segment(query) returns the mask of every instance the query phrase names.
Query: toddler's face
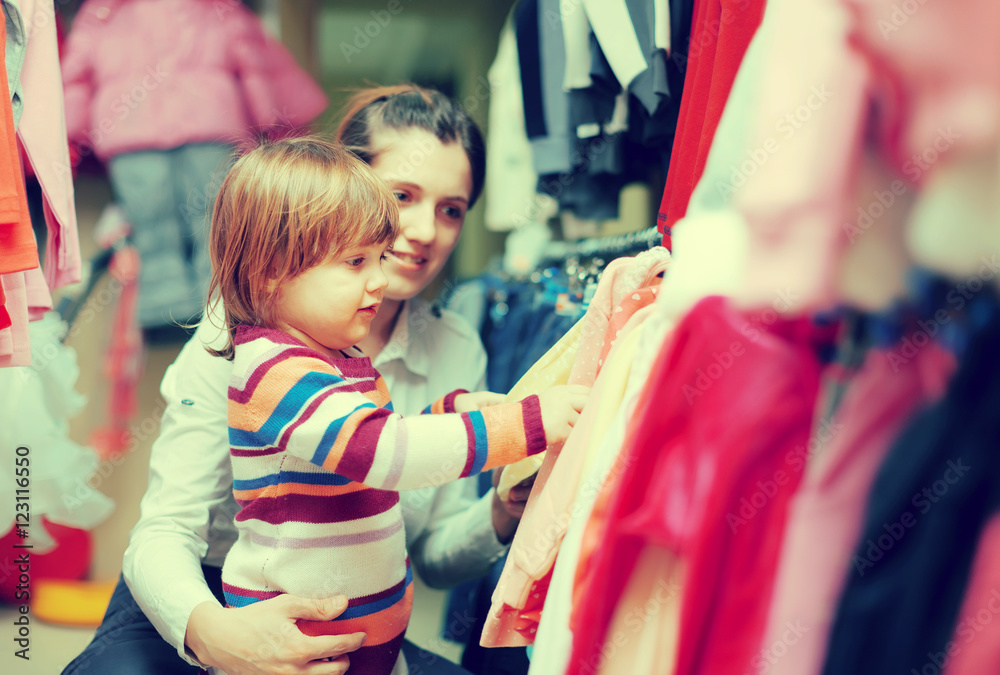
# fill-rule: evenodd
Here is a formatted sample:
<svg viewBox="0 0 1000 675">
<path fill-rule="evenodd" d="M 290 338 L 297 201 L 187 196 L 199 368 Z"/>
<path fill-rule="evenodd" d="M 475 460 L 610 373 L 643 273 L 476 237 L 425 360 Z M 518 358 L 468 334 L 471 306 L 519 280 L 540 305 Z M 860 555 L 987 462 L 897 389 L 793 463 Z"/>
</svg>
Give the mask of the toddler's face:
<svg viewBox="0 0 1000 675">
<path fill-rule="evenodd" d="M 387 278 L 382 268 L 387 247 L 385 243 L 370 246 L 349 248 L 342 254 L 312 268 L 290 280 L 277 289 L 276 314 L 282 328 L 312 347 L 331 356 L 338 356 L 337 351 L 351 347 L 367 336 L 387 285 Z"/>
</svg>

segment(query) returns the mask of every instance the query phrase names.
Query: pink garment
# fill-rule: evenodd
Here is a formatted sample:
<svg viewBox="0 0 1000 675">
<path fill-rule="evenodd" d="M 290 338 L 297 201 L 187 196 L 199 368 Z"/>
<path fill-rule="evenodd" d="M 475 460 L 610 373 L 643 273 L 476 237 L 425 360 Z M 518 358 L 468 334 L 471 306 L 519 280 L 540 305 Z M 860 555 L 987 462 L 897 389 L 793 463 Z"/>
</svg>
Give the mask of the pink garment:
<svg viewBox="0 0 1000 675">
<path fill-rule="evenodd" d="M 942 395 L 955 365 L 954 357 L 932 341 L 902 368 L 891 363 L 885 351 L 872 351 L 850 384 L 832 422 L 817 429 L 808 446 L 789 453 L 785 461 L 790 465 L 806 465 L 806 473 L 799 491 L 792 501 L 767 626 L 759 651 L 748 666 L 748 672 L 763 672 L 765 666 L 769 675 L 819 675 L 822 671 L 828 641 L 837 606 L 863 524 L 868 495 L 879 467 L 901 428 L 917 409 Z"/>
<path fill-rule="evenodd" d="M 995 675 L 1000 664 L 1000 620 L 996 619 L 1000 611 L 1000 515 L 996 515 L 986 525 L 982 531 L 964 601 L 957 619 L 954 638 L 945 647 L 950 658 L 943 669 L 944 675 Z"/>
<path fill-rule="evenodd" d="M 53 308 L 51 293 L 42 272 L 38 267 L 24 273 L 25 286 L 28 315 L 30 321 L 40 320 L 45 313 Z"/>
<path fill-rule="evenodd" d="M 588 404 L 582 412 L 572 433 L 562 448 L 550 448 L 537 477 L 492 599 L 492 606 L 484 627 L 481 644 L 487 647 L 532 645 L 551 579 L 556 557 L 568 526 L 587 453 L 597 425 L 604 433 L 615 413 L 601 405 L 609 375 L 602 369 L 593 385 Z M 631 331 L 639 327 L 652 308 L 639 308 L 620 332 L 619 345 Z M 615 381 L 623 387 L 626 381 Z M 609 361 L 616 349 L 611 349 Z"/>
<path fill-rule="evenodd" d="M 838 0 L 770 0 L 764 21 L 769 25 L 769 40 L 764 44 L 754 123 L 747 135 L 748 160 L 740 176 L 747 176 L 745 184 L 734 195 L 734 206 L 742 213 L 751 232 L 744 283 L 733 298 L 744 307 L 777 305 L 779 311 L 825 309 L 835 302 L 834 292 L 840 256 L 847 242 L 842 225 L 855 215 L 851 198 L 862 141 L 869 73 L 861 57 L 847 46 L 848 13 Z"/>
<path fill-rule="evenodd" d="M 919 184 L 929 168 L 944 155 L 992 144 L 1000 134 L 1000 42 L 996 38 L 996 29 L 1000 22 L 1000 4 L 992 0 L 962 0 L 946 3 L 920 2 L 916 12 L 895 0 L 843 0 L 854 16 L 850 42 L 874 64 L 879 105 L 880 131 L 879 137 L 887 157 L 908 180 Z"/>
<path fill-rule="evenodd" d="M 309 123 L 325 109 L 328 98 L 281 44 L 267 35 L 259 19 L 240 3 L 199 0 L 88 0 L 81 8 L 69 34 L 63 60 L 69 140 L 91 147 L 102 160 L 127 152 L 169 149 L 196 142 L 233 143 L 243 141 L 251 129 L 297 129 Z"/>
<path fill-rule="evenodd" d="M 18 135 L 42 189 L 44 215 L 48 233 L 45 259 L 43 267 L 47 284 L 52 289 L 81 281 L 82 266 L 77 227 L 72 177 L 67 143 L 63 96 L 53 2 L 43 0 L 17 0 L 29 34 L 21 76 L 23 110 L 18 129 Z"/>
<path fill-rule="evenodd" d="M 649 283 L 655 284 L 638 289 L 633 293 L 627 295 L 620 305 L 616 307 L 610 319 L 608 327 L 604 337 L 599 363 L 602 367 L 611 349 L 621 335 L 622 330 L 637 310 L 652 304 L 655 302 L 658 286 L 660 279 L 652 278 Z"/>
<path fill-rule="evenodd" d="M 12 322 L 11 326 L 0 331 L 0 367 L 25 366 L 31 365 L 30 342 L 28 324 L 27 301 L 25 287 L 25 276 L 24 272 L 20 272 L 0 276 L 1 281 L 6 299 L 6 307 Z"/>
<path fill-rule="evenodd" d="M 816 348 L 830 341 L 829 331 L 815 327 L 808 320 L 780 321 L 755 335 L 746 318 L 721 297 L 703 299 L 683 318 L 650 375 L 625 444 L 625 467 L 609 512 L 605 543 L 591 561 L 593 584 L 578 611 L 590 620 L 575 626 L 569 673 L 585 673 L 605 643 L 607 626 L 642 550 L 653 544 L 676 552 L 685 568 L 676 674 L 709 673 L 712 666 L 739 663 L 741 655 L 750 653 L 764 627 L 766 612 L 759 611 L 759 596 L 769 597 L 779 552 L 787 501 L 800 476 L 777 471 L 787 451 L 808 439 L 819 373 Z M 756 513 L 740 517 L 743 500 L 755 502 Z M 767 495 L 761 503 L 757 494 L 766 489 Z"/>
<path fill-rule="evenodd" d="M 605 347 L 605 337 L 612 322 L 612 317 L 628 296 L 640 289 L 652 285 L 657 275 L 666 270 L 670 262 L 670 253 L 664 247 L 655 247 L 634 257 L 619 258 L 609 262 L 603 271 L 601 280 L 582 321 L 582 334 L 576 359 L 568 380 L 569 384 L 591 385 L 595 380 L 602 364 L 602 356 L 607 354 Z M 618 326 L 624 325 L 624 321 L 618 318 Z M 623 315 L 626 321 L 631 314 Z"/>
</svg>

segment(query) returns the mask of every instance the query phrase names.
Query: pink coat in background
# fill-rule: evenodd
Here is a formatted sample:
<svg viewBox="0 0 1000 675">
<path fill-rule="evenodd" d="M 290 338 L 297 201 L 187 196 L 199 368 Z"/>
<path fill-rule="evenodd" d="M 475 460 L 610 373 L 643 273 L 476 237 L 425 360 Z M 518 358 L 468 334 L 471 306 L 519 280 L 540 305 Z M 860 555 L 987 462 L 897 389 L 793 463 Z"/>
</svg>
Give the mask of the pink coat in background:
<svg viewBox="0 0 1000 675">
<path fill-rule="evenodd" d="M 259 19 L 237 0 L 86 0 L 73 22 L 62 60 L 68 139 L 94 151 L 102 161 L 126 152 L 169 149 L 192 143 L 238 143 L 255 130 L 289 130 L 305 126 L 327 107 L 327 97 L 309 75 L 301 69 L 284 46 L 266 34 Z"/>
</svg>

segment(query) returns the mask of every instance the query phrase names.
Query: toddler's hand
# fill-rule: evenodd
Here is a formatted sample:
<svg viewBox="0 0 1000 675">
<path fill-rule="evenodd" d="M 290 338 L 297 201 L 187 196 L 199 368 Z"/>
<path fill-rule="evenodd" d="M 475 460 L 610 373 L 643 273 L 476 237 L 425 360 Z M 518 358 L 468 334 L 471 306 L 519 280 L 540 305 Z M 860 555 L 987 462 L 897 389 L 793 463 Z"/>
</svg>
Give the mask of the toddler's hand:
<svg viewBox="0 0 1000 675">
<path fill-rule="evenodd" d="M 558 385 L 539 394 L 540 407 L 547 445 L 565 441 L 579 416 L 588 399 L 590 388 L 582 385 Z"/>
<path fill-rule="evenodd" d="M 503 403 L 505 399 L 505 395 L 487 391 L 482 392 L 466 393 L 457 395 L 454 400 L 455 411 L 459 413 L 465 413 L 478 410 L 487 407 L 498 405 Z"/>
</svg>

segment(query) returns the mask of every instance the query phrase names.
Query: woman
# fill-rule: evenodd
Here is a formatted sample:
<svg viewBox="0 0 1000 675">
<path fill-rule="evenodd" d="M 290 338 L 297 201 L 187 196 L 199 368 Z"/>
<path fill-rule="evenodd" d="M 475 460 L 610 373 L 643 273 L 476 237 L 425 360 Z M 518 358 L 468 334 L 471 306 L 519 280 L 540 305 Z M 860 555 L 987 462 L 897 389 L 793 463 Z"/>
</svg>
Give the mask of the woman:
<svg viewBox="0 0 1000 675">
<path fill-rule="evenodd" d="M 225 404 L 231 362 L 209 355 L 203 346 L 216 344 L 222 335 L 205 321 L 164 376 L 161 391 L 167 403 L 160 434 L 152 449 L 149 486 L 123 562 L 123 577 L 93 642 L 63 673 L 197 673 L 196 661 L 232 674 L 291 672 L 322 674 L 346 672 L 349 652 L 362 645 L 363 635 L 306 637 L 295 628 L 294 619 L 331 619 L 344 611 L 342 599 L 310 600 L 285 595 L 238 609 L 222 607 L 219 568 L 236 535 Z M 452 101 L 438 92 L 405 85 L 364 90 L 350 100 L 337 136 L 384 179 L 399 199 L 401 233 L 384 268 L 390 282 L 368 338 L 359 345 L 386 379 L 397 411 L 416 414 L 429 402 L 456 388 L 485 389 L 485 353 L 476 333 L 460 319 L 416 297 L 439 274 L 457 242 L 466 213 L 481 193 L 484 175 L 484 143 L 476 124 Z M 427 583 L 444 587 L 486 574 L 512 536 L 528 491 L 515 491 L 506 504 L 493 495 L 476 501 L 473 486 L 462 481 L 434 489 L 401 493 L 411 562 Z M 460 672 L 426 651 L 415 655 L 413 646 L 403 648 L 415 673 Z"/>
</svg>

